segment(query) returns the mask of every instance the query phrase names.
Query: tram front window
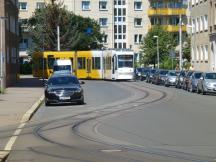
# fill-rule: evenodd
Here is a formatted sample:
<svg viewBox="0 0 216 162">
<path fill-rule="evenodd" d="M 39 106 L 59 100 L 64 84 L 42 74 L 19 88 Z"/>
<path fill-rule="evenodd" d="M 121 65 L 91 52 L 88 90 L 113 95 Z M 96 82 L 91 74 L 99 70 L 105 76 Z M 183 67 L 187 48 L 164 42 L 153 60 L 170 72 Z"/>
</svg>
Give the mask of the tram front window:
<svg viewBox="0 0 216 162">
<path fill-rule="evenodd" d="M 118 58 L 118 68 L 129 67 L 127 68 L 132 68 L 133 66 L 133 56 L 131 55 L 119 55 Z"/>
</svg>

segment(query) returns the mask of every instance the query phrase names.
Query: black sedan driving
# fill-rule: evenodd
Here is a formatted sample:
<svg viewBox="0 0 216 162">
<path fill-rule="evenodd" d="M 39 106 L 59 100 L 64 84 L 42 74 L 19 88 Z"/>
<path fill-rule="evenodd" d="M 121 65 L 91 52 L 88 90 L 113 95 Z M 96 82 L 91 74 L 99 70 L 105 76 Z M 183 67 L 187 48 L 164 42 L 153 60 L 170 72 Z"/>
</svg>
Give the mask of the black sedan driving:
<svg viewBox="0 0 216 162">
<path fill-rule="evenodd" d="M 51 76 L 47 82 L 45 89 L 45 105 L 47 106 L 51 104 L 52 103 L 71 103 L 75 102 L 79 104 L 84 104 L 84 96 L 82 86 L 81 88 L 80 83 L 77 78 L 77 77 L 70 74 L 66 74 L 66 73 L 64 74 L 60 74 Z M 82 84 L 85 82 L 81 82 Z"/>
</svg>

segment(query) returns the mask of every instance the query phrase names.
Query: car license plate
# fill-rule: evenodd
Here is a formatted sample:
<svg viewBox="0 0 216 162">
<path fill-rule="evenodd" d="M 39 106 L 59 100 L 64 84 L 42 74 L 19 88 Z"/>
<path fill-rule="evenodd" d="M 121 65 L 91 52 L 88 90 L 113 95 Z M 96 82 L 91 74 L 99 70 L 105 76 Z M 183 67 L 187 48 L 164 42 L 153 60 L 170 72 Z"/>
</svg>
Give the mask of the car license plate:
<svg viewBox="0 0 216 162">
<path fill-rule="evenodd" d="M 70 97 L 60 97 L 60 100 L 66 100 L 70 99 Z"/>
</svg>

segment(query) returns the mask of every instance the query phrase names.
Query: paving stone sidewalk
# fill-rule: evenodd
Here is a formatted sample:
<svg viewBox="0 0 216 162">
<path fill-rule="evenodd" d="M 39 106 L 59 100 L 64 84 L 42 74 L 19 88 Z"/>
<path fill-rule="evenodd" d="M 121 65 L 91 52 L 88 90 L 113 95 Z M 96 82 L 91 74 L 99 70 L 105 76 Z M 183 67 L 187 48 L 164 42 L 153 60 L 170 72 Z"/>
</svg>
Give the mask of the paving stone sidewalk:
<svg viewBox="0 0 216 162">
<path fill-rule="evenodd" d="M 37 102 L 38 102 L 41 97 L 43 94 L 43 90 L 44 90 L 43 86 L 42 81 L 36 78 L 34 78 L 30 75 L 25 75 L 27 76 L 21 76 L 20 79 L 17 84 L 12 87 L 10 87 L 6 89 L 4 94 L 0 94 L 0 152 L 3 151 L 5 146 L 7 142 L 10 138 L 17 127 L 20 123 L 22 119 L 24 114 Z M 0 162 L 1 160 L 1 152 L 0 154 Z"/>
</svg>

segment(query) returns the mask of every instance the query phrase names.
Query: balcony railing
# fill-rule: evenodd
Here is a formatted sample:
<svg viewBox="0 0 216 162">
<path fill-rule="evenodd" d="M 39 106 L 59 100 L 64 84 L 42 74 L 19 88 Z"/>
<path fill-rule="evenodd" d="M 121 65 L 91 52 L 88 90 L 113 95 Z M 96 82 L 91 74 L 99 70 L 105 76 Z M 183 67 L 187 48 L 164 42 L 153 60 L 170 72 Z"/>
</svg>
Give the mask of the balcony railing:
<svg viewBox="0 0 216 162">
<path fill-rule="evenodd" d="M 161 25 L 163 29 L 164 29 L 169 32 L 179 32 L 179 25 Z M 186 25 L 183 25 L 182 28 L 182 32 L 186 32 L 187 30 L 187 29 Z M 151 27 L 150 25 L 150 29 L 154 26 L 153 24 Z"/>
<path fill-rule="evenodd" d="M 186 9 L 182 8 L 178 9 L 174 8 L 150 8 L 148 11 L 148 15 L 150 16 L 161 15 L 165 16 L 168 15 L 166 16 L 173 15 L 186 15 Z"/>
</svg>

